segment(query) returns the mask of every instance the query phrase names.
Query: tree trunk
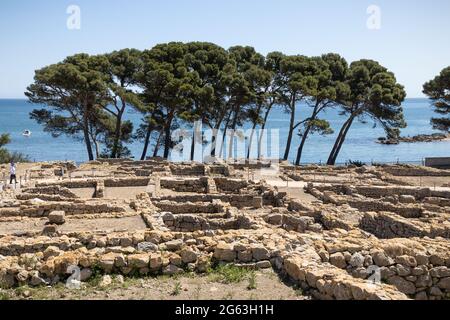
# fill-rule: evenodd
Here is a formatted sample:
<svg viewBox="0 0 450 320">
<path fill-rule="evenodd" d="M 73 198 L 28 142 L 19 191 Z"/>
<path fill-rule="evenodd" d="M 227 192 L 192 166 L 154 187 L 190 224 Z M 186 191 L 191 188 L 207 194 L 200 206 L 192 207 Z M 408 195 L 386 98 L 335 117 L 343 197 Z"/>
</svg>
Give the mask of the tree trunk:
<svg viewBox="0 0 450 320">
<path fill-rule="evenodd" d="M 324 106 L 322 106 L 322 108 L 319 108 L 319 102 L 316 102 L 312 115 L 309 119 L 305 132 L 303 134 L 298 150 L 295 165 L 299 166 L 301 162 L 301 160 L 303 149 L 307 139 L 312 127 L 310 122 L 316 120 L 319 113 L 321 112 Z"/>
<path fill-rule="evenodd" d="M 298 149 L 297 156 L 296 160 L 295 165 L 299 166 L 301 162 L 301 158 L 304 146 L 307 139 L 307 137 L 311 129 L 311 127 L 309 124 L 302 137 L 302 139 Z"/>
<path fill-rule="evenodd" d="M 250 159 L 250 156 L 252 144 L 254 133 L 257 125 L 257 121 L 256 120 L 253 124 L 253 125 L 249 141 L 247 156 L 247 159 Z M 260 104 L 257 109 L 257 114 L 259 119 L 259 114 L 261 110 L 262 106 Z"/>
<path fill-rule="evenodd" d="M 83 132 L 85 143 L 87 149 L 89 161 L 93 161 L 94 159 L 94 157 L 91 143 L 89 135 L 89 116 L 88 114 L 89 106 L 86 105 L 84 109 L 83 120 Z"/>
<path fill-rule="evenodd" d="M 235 112 L 232 125 L 232 131 L 230 135 L 228 150 L 228 159 L 232 158 L 233 149 L 234 145 L 234 138 L 235 130 L 237 125 L 238 113 L 238 107 L 237 109 L 236 107 Z"/>
<path fill-rule="evenodd" d="M 116 124 L 114 138 L 113 147 L 111 153 L 111 158 L 119 158 L 118 152 L 120 140 L 121 138 L 121 131 L 122 119 L 125 108 L 126 107 L 122 107 L 122 109 L 118 111 L 116 120 Z"/>
<path fill-rule="evenodd" d="M 330 154 L 327 163 L 327 165 L 335 165 L 336 160 L 349 129 L 354 119 L 354 115 L 352 115 L 344 124 L 341 129 Z"/>
<path fill-rule="evenodd" d="M 338 135 L 336 139 L 327 161 L 327 165 L 333 165 L 333 161 L 334 155 L 337 149 L 341 138 L 344 133 L 349 121 L 347 120 L 343 125 L 340 130 Z"/>
<path fill-rule="evenodd" d="M 212 133 L 211 142 L 211 150 L 210 155 L 211 157 L 215 157 L 216 149 L 216 144 L 217 146 L 216 140 L 217 142 L 217 137 L 219 130 L 214 128 Z"/>
<path fill-rule="evenodd" d="M 351 127 L 354 120 L 354 118 L 351 118 L 351 120 L 346 129 L 341 139 L 338 147 L 333 158 L 333 165 L 335 165 L 337 158 L 344 143 L 347 135 Z"/>
<path fill-rule="evenodd" d="M 171 127 L 173 119 L 173 114 L 169 114 L 167 122 L 165 128 L 164 127 L 165 133 L 164 154 L 163 157 L 164 159 L 168 159 L 170 151 L 171 139 Z"/>
<path fill-rule="evenodd" d="M 85 143 L 87 150 L 89 161 L 93 161 L 94 159 L 93 151 L 92 148 L 89 136 L 89 132 L 88 134 L 87 129 L 83 129 L 83 131 Z"/>
<path fill-rule="evenodd" d="M 293 135 L 295 120 L 295 100 L 293 97 L 293 101 L 291 107 L 291 115 L 289 131 L 286 147 L 285 152 L 283 159 L 284 160 L 288 160 L 291 146 Z"/>
<path fill-rule="evenodd" d="M 272 105 L 270 106 L 269 106 L 266 112 L 261 129 L 261 132 L 258 139 L 258 160 L 261 160 L 262 139 L 263 137 L 265 128 L 267 123 L 268 117 L 271 111 L 273 105 Z"/>
<path fill-rule="evenodd" d="M 149 124 L 147 130 L 144 145 L 143 151 L 141 157 L 142 162 L 144 159 L 145 161 L 146 155 L 147 157 L 148 148 L 151 136 L 151 134 L 153 131 L 153 126 Z"/>
<path fill-rule="evenodd" d="M 96 131 L 92 128 L 92 124 L 89 124 L 89 133 L 90 139 L 92 143 L 94 146 L 95 150 L 95 154 L 97 159 L 100 158 L 101 154 L 100 153 L 100 147 L 97 138 Z"/>
<path fill-rule="evenodd" d="M 93 139 L 94 147 L 95 145 L 96 158 L 100 158 L 100 154 L 99 145 L 97 140 Z"/>
<path fill-rule="evenodd" d="M 195 124 L 194 127 L 192 135 L 192 139 L 190 151 L 190 160 L 191 162 L 194 161 L 195 151 L 195 135 L 196 137 L 195 128 Z"/>
<path fill-rule="evenodd" d="M 230 112 L 228 116 L 227 120 L 225 124 L 223 137 L 222 138 L 222 142 L 219 155 L 220 154 L 224 159 L 225 157 L 225 152 L 224 148 L 226 137 L 227 132 L 230 120 L 231 120 L 231 116 L 232 112 Z"/>
<path fill-rule="evenodd" d="M 216 150 L 218 135 L 222 121 L 223 121 L 223 116 L 216 124 L 213 130 L 211 145 L 211 151 L 210 155 L 213 157 L 217 156 L 216 155 Z"/>
<path fill-rule="evenodd" d="M 197 122 L 194 123 L 192 139 L 191 149 L 190 160 L 193 161 L 194 161 L 195 153 L 196 140 L 197 134 L 199 130 L 199 128 L 197 124 Z M 200 133 L 201 135 L 201 132 Z"/>
<path fill-rule="evenodd" d="M 249 141 L 248 149 L 247 154 L 247 159 L 251 159 L 250 158 L 252 143 L 253 138 L 254 134 L 257 124 L 258 123 L 254 122 L 250 136 Z"/>
<path fill-rule="evenodd" d="M 154 150 L 153 155 L 154 158 L 158 156 L 160 145 L 161 143 L 162 133 L 161 131 L 156 142 Z"/>
</svg>

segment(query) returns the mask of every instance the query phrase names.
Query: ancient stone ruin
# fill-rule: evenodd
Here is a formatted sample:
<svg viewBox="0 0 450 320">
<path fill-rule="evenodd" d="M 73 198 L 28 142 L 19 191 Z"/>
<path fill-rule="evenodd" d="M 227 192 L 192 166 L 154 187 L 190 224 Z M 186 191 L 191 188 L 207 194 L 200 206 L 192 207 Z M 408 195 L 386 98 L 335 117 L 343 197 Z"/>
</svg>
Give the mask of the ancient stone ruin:
<svg viewBox="0 0 450 320">
<path fill-rule="evenodd" d="M 450 171 L 409 166 L 333 167 L 296 167 L 284 165 L 232 163 L 228 164 L 177 164 L 155 159 L 146 161 L 116 160 L 95 161 L 77 167 L 71 163 L 49 163 L 35 164 L 28 170 L 21 187 L 15 190 L 4 188 L 0 195 L 0 280 L 2 287 L 54 285 L 67 280 L 75 268 L 79 268 L 81 281 L 87 281 L 96 269 L 105 274 L 138 275 L 162 274 L 172 275 L 189 271 L 205 273 L 211 264 L 227 263 L 254 269 L 273 268 L 280 276 L 298 284 L 313 299 L 419 299 L 440 300 L 450 298 Z"/>
</svg>

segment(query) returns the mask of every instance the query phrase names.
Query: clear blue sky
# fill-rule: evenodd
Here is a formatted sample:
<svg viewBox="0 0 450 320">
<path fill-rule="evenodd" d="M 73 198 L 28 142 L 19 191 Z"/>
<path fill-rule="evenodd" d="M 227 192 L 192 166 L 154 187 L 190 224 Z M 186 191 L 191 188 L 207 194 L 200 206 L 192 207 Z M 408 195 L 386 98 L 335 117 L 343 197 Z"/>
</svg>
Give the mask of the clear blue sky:
<svg viewBox="0 0 450 320">
<path fill-rule="evenodd" d="M 0 0 L 0 98 L 22 98 L 27 85 L 32 82 L 34 70 L 62 60 L 65 56 L 80 52 L 95 54 L 128 47 L 142 49 L 149 48 L 158 43 L 172 41 L 212 41 L 226 48 L 236 44 L 251 45 L 263 54 L 276 50 L 291 54 L 317 55 L 328 52 L 338 52 L 350 61 L 362 58 L 371 58 L 379 61 L 395 73 L 400 83 L 405 84 L 409 97 L 422 97 L 421 88 L 423 83 L 433 77 L 442 69 L 450 64 L 450 0 L 309 0 L 142 0 Z M 81 10 L 81 30 L 67 30 L 66 23 L 68 16 L 66 10 L 69 5 L 78 5 Z M 373 4 L 381 8 L 381 30 L 369 30 L 365 24 L 369 16 L 365 10 Z"/>
</svg>

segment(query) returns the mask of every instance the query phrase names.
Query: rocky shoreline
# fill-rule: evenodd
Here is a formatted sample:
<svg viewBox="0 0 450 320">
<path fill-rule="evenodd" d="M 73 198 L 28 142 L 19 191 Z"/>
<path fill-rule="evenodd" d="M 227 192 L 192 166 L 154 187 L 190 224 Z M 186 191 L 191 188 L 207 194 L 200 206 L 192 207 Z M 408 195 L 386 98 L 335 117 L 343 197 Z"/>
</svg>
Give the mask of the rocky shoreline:
<svg viewBox="0 0 450 320">
<path fill-rule="evenodd" d="M 435 142 L 439 141 L 450 140 L 450 134 L 446 134 L 436 133 L 435 134 L 427 135 L 424 134 L 418 135 L 411 137 L 401 137 L 397 139 L 388 138 L 384 137 L 380 137 L 378 140 L 378 143 L 386 145 L 397 145 L 401 143 L 409 143 L 430 142 Z"/>
</svg>

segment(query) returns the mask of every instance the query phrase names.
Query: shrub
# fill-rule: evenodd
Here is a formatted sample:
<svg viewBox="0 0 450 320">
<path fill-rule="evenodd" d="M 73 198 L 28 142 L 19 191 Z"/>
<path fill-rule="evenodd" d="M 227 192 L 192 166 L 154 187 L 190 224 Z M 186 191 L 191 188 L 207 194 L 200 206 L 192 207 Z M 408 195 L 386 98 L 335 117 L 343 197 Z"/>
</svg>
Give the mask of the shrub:
<svg viewBox="0 0 450 320">
<path fill-rule="evenodd" d="M 8 134 L 3 134 L 1 135 L 0 136 L 0 164 L 9 163 L 13 161 L 14 162 L 22 163 L 26 162 L 30 162 L 29 157 L 21 153 L 15 152 L 11 153 L 3 147 L 11 142 L 10 137 Z"/>
<path fill-rule="evenodd" d="M 348 161 L 349 165 L 353 165 L 357 167 L 362 167 L 366 165 L 367 164 L 361 161 L 354 161 L 350 160 Z"/>
</svg>

